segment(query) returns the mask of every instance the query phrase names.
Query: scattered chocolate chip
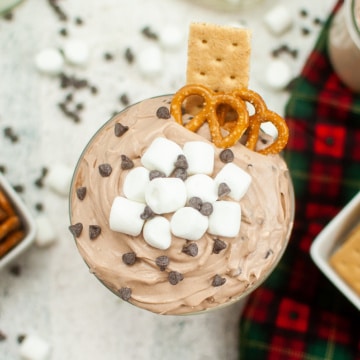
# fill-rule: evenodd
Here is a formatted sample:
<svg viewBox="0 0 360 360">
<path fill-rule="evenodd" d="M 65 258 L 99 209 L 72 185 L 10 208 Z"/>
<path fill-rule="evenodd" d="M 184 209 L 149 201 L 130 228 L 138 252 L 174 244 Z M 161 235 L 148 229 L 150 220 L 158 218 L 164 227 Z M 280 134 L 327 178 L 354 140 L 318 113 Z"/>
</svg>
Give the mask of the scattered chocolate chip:
<svg viewBox="0 0 360 360">
<path fill-rule="evenodd" d="M 39 178 L 35 180 L 34 184 L 40 188 L 44 186 L 44 180 L 48 172 L 48 169 L 45 167 L 44 166 L 41 170 L 41 174 Z"/>
<path fill-rule="evenodd" d="M 131 288 L 126 287 L 122 287 L 118 292 L 119 292 L 119 296 L 122 300 L 127 301 L 131 298 L 132 291 Z"/>
<path fill-rule="evenodd" d="M 78 17 L 76 17 L 75 20 L 75 24 L 78 25 L 83 25 L 83 23 L 84 23 L 82 18 Z"/>
<path fill-rule="evenodd" d="M 120 137 L 126 133 L 124 132 L 127 132 L 129 128 L 128 126 L 124 126 L 124 125 L 120 123 L 116 123 L 114 129 L 115 135 L 116 137 Z"/>
<path fill-rule="evenodd" d="M 104 53 L 104 58 L 106 61 L 110 61 L 114 59 L 114 58 L 113 54 L 112 54 L 108 52 Z"/>
<path fill-rule="evenodd" d="M 84 108 L 84 104 L 82 103 L 77 103 L 76 106 L 76 110 L 78 111 L 82 111 Z"/>
<path fill-rule="evenodd" d="M 131 49 L 129 48 L 128 47 L 125 51 L 125 57 L 126 61 L 130 64 L 134 62 L 135 57 Z"/>
<path fill-rule="evenodd" d="M 122 260 L 125 264 L 130 266 L 134 264 L 136 261 L 136 254 L 133 252 L 129 252 L 124 254 L 123 253 Z"/>
<path fill-rule="evenodd" d="M 67 102 L 69 102 L 73 101 L 73 94 L 72 93 L 68 93 L 65 98 L 66 103 Z"/>
<path fill-rule="evenodd" d="M 188 205 L 193 208 L 200 211 L 200 210 L 202 206 L 202 200 L 198 197 L 191 197 L 188 202 Z"/>
<path fill-rule="evenodd" d="M 19 184 L 18 185 L 14 185 L 13 188 L 17 193 L 23 193 L 24 191 L 24 186 Z"/>
<path fill-rule="evenodd" d="M 273 250 L 269 249 L 266 253 L 264 257 L 264 259 L 266 259 L 273 254 Z"/>
<path fill-rule="evenodd" d="M 162 106 L 157 109 L 156 116 L 161 119 L 169 119 L 171 117 L 169 109 L 166 107 Z"/>
<path fill-rule="evenodd" d="M 78 237 L 80 236 L 83 229 L 83 227 L 82 223 L 75 223 L 77 224 L 70 225 L 69 228 L 70 232 L 74 235 L 72 236 Z"/>
<path fill-rule="evenodd" d="M 188 255 L 193 257 L 197 256 L 198 252 L 198 247 L 196 243 L 191 243 L 187 245 L 186 245 L 182 248 L 182 252 Z"/>
<path fill-rule="evenodd" d="M 234 159 L 234 155 L 231 149 L 225 149 L 221 151 L 219 156 L 221 161 L 224 163 L 229 163 L 233 161 Z"/>
<path fill-rule="evenodd" d="M 20 344 L 25 340 L 26 336 L 25 334 L 19 334 L 17 337 L 17 342 Z"/>
<path fill-rule="evenodd" d="M 4 165 L 0 165 L 0 172 L 3 174 L 7 173 L 6 172 L 6 166 Z"/>
<path fill-rule="evenodd" d="M 168 257 L 164 255 L 158 256 L 155 260 L 156 265 L 160 268 L 160 271 L 164 271 L 169 264 L 170 261 Z"/>
<path fill-rule="evenodd" d="M 63 21 L 67 21 L 68 17 L 67 16 L 60 6 L 58 5 L 58 1 L 56 0 L 48 0 L 48 2 L 51 7 L 54 11 L 57 16 L 58 16 L 59 20 Z"/>
<path fill-rule="evenodd" d="M 174 164 L 175 168 L 188 169 L 188 163 L 186 158 L 185 155 L 179 154 L 176 161 Z"/>
<path fill-rule="evenodd" d="M 314 21 L 313 21 L 315 25 L 323 25 L 323 20 L 318 17 L 314 18 Z"/>
<path fill-rule="evenodd" d="M 62 28 L 62 30 L 61 28 L 59 32 L 60 34 L 61 35 L 65 37 L 68 36 L 68 32 L 66 28 Z"/>
<path fill-rule="evenodd" d="M 300 15 L 303 17 L 307 17 L 308 15 L 308 11 L 305 9 L 301 9 L 300 11 Z"/>
<path fill-rule="evenodd" d="M 9 11 L 3 15 L 3 18 L 8 21 L 9 21 L 13 20 L 14 16 L 12 12 L 10 11 Z"/>
<path fill-rule="evenodd" d="M 134 167 L 134 163 L 133 162 L 130 158 L 125 155 L 122 154 L 121 157 L 121 169 L 126 170 L 132 169 Z"/>
<path fill-rule="evenodd" d="M 213 279 L 212 284 L 212 286 L 217 287 L 221 286 L 226 283 L 226 278 L 221 277 L 220 275 L 216 274 Z"/>
<path fill-rule="evenodd" d="M 14 264 L 10 266 L 9 269 L 10 274 L 11 274 L 15 276 L 20 276 L 21 274 L 21 270 L 22 270 L 20 265 L 18 264 Z"/>
<path fill-rule="evenodd" d="M 149 26 L 147 26 L 143 28 L 141 32 L 143 35 L 149 39 L 156 40 L 158 39 L 158 35 L 154 32 L 153 32 Z"/>
<path fill-rule="evenodd" d="M 5 341 L 7 339 L 7 335 L 2 331 L 0 329 L 0 341 Z"/>
<path fill-rule="evenodd" d="M 213 253 L 215 254 L 219 254 L 222 250 L 226 249 L 227 245 L 225 242 L 217 238 L 215 240 L 214 238 Z"/>
<path fill-rule="evenodd" d="M 84 200 L 84 199 L 86 195 L 87 189 L 84 185 L 83 187 L 80 187 L 76 189 L 76 193 L 79 200 Z"/>
<path fill-rule="evenodd" d="M 218 191 L 218 196 L 219 198 L 224 196 L 228 195 L 231 191 L 230 187 L 224 182 L 223 182 L 219 184 Z"/>
<path fill-rule="evenodd" d="M 179 178 L 184 181 L 187 179 L 187 173 L 186 169 L 181 168 L 177 168 L 175 169 L 173 174 L 175 178 Z"/>
<path fill-rule="evenodd" d="M 96 239 L 101 233 L 101 227 L 97 225 L 89 225 L 89 238 L 92 240 Z"/>
<path fill-rule="evenodd" d="M 3 131 L 4 131 L 4 136 L 9 139 L 12 143 L 14 143 L 18 142 L 19 138 L 18 135 L 16 135 L 12 127 L 8 126 L 10 127 L 5 127 Z"/>
<path fill-rule="evenodd" d="M 39 212 L 42 212 L 44 210 L 44 206 L 43 204 L 39 202 L 40 203 L 36 203 L 35 205 L 35 209 Z"/>
<path fill-rule="evenodd" d="M 143 212 L 140 216 L 141 219 L 146 220 L 151 219 L 155 215 L 151 208 L 147 205 L 146 205 Z"/>
<path fill-rule="evenodd" d="M 110 164 L 104 163 L 106 164 L 103 164 L 99 165 L 99 172 L 102 177 L 106 177 L 110 176 L 110 175 L 112 172 L 112 168 Z"/>
<path fill-rule="evenodd" d="M 209 202 L 205 202 L 201 205 L 200 212 L 201 214 L 205 216 L 209 216 L 211 215 L 213 211 L 213 207 L 211 203 Z"/>
<path fill-rule="evenodd" d="M 128 106 L 130 102 L 129 98 L 127 94 L 122 94 L 119 99 L 121 103 L 125 106 Z"/>
<path fill-rule="evenodd" d="M 166 177 L 165 173 L 162 172 L 158 170 L 151 170 L 149 173 L 149 177 L 150 181 L 156 178 L 162 178 Z"/>
<path fill-rule="evenodd" d="M 310 34 L 310 29 L 306 27 L 302 27 L 301 30 L 302 35 L 306 36 Z"/>
<path fill-rule="evenodd" d="M 177 284 L 184 279 L 184 276 L 180 273 L 176 271 L 170 271 L 168 276 L 168 280 L 172 286 Z"/>
<path fill-rule="evenodd" d="M 94 95 L 98 93 L 98 88 L 95 86 L 91 86 L 90 89 L 91 93 Z"/>
</svg>

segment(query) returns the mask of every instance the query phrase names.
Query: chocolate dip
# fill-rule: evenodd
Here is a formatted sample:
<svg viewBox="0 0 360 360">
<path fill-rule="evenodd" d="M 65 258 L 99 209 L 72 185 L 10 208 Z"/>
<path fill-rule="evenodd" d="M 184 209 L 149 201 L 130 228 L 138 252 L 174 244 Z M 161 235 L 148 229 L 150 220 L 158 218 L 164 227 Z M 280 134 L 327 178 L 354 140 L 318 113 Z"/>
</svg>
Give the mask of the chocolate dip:
<svg viewBox="0 0 360 360">
<path fill-rule="evenodd" d="M 93 137 L 84 151 L 75 170 L 70 197 L 70 211 L 71 223 L 81 229 L 75 237 L 77 246 L 92 274 L 117 295 L 135 305 L 159 314 L 186 314 L 199 312 L 232 303 L 251 291 L 263 281 L 278 262 L 285 249 L 292 227 L 294 206 L 292 185 L 286 164 L 279 155 L 262 155 L 248 149 L 239 143 L 231 149 L 235 156 L 233 162 L 251 175 L 252 181 L 248 190 L 240 202 L 242 213 L 240 233 L 234 238 L 216 237 L 207 233 L 198 241 L 189 241 L 173 236 L 171 246 L 166 250 L 160 250 L 147 244 L 141 234 L 136 237 L 113 231 L 109 227 L 109 213 L 115 196 L 123 196 L 122 186 L 128 171 L 121 168 L 121 155 L 125 155 L 133 161 L 135 167 L 140 165 L 140 158 L 152 141 L 158 137 L 165 137 L 182 146 L 190 140 L 206 141 L 203 136 L 189 131 L 174 121 L 172 117 L 158 116 L 167 111 L 158 111 L 160 107 L 170 108 L 171 96 L 162 96 L 143 101 L 126 109 L 107 122 Z M 215 148 L 215 163 L 213 177 L 224 164 L 218 157 L 222 149 Z M 103 164 L 111 165 L 111 174 L 101 175 L 98 168 Z M 183 251 L 190 244 L 197 244 L 198 254 Z M 118 122 L 127 128 L 123 133 L 115 135 L 115 126 Z M 129 253 L 137 257 L 131 261 L 124 261 L 123 256 Z M 169 263 L 159 267 L 159 256 L 164 256 Z M 206 128 L 201 131 L 206 136 Z"/>
</svg>

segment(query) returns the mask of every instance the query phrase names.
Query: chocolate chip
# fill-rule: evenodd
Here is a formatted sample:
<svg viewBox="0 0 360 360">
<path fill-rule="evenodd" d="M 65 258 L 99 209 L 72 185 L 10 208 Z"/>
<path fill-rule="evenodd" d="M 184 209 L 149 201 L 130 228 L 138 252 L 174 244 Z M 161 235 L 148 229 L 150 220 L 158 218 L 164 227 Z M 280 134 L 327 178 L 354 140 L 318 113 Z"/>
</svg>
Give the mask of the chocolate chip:
<svg viewBox="0 0 360 360">
<path fill-rule="evenodd" d="M 26 336 L 25 334 L 19 334 L 17 337 L 17 342 L 20 344 L 25 340 Z"/>
<path fill-rule="evenodd" d="M 122 255 L 122 260 L 125 264 L 130 266 L 134 264 L 136 261 L 136 254 L 133 252 L 129 252 Z"/>
<path fill-rule="evenodd" d="M 186 245 L 182 248 L 182 252 L 188 255 L 193 257 L 197 256 L 198 252 L 198 248 L 197 244 L 193 243 L 189 243 L 191 244 Z"/>
<path fill-rule="evenodd" d="M 65 36 L 63 37 L 68 36 L 68 32 L 66 28 L 62 28 L 63 29 L 60 29 L 59 33 L 61 34 L 59 35 Z"/>
<path fill-rule="evenodd" d="M 150 181 L 156 178 L 162 178 L 166 177 L 166 174 L 158 170 L 151 170 L 149 173 L 149 177 Z"/>
<path fill-rule="evenodd" d="M 7 335 L 2 331 L 0 329 L 0 341 L 5 341 L 7 339 Z"/>
<path fill-rule="evenodd" d="M 143 212 L 140 216 L 141 219 L 146 220 L 151 219 L 155 215 L 151 208 L 147 205 L 146 205 Z"/>
<path fill-rule="evenodd" d="M 125 155 L 122 154 L 121 157 L 121 169 L 126 170 L 132 169 L 134 167 L 134 163 L 133 162 L 130 158 Z"/>
<path fill-rule="evenodd" d="M 79 187 L 76 191 L 77 196 L 79 200 L 84 200 L 84 199 L 86 195 L 87 189 L 84 185 L 83 187 Z"/>
<path fill-rule="evenodd" d="M 181 155 L 178 155 L 176 162 L 174 164 L 175 168 L 188 169 L 188 163 L 186 157 L 184 155 L 180 154 Z"/>
<path fill-rule="evenodd" d="M 12 143 L 16 143 L 19 139 L 18 135 L 16 135 L 12 127 L 8 126 L 10 127 L 5 127 L 3 131 L 4 131 L 4 136 L 9 139 Z"/>
<path fill-rule="evenodd" d="M 188 205 L 193 208 L 200 211 L 202 204 L 202 200 L 198 197 L 191 197 L 188 202 Z"/>
<path fill-rule="evenodd" d="M 14 184 L 13 189 L 18 193 L 23 193 L 24 191 L 24 186 L 19 184 L 15 185 Z"/>
<path fill-rule="evenodd" d="M 221 286 L 226 283 L 226 278 L 221 277 L 220 275 L 216 274 L 213 279 L 212 284 L 212 286 L 217 287 Z"/>
<path fill-rule="evenodd" d="M 84 23 L 82 18 L 78 17 L 76 17 L 75 20 L 75 24 L 78 25 L 83 25 L 83 23 Z"/>
<path fill-rule="evenodd" d="M 128 126 L 124 126 L 124 125 L 120 123 L 116 123 L 114 129 L 115 135 L 116 137 L 120 137 L 125 134 L 128 130 L 129 128 Z"/>
<path fill-rule="evenodd" d="M 112 172 L 112 168 L 110 164 L 104 163 L 106 164 L 103 164 L 99 165 L 99 170 L 100 174 L 102 177 L 106 177 L 110 176 L 110 175 Z"/>
<path fill-rule="evenodd" d="M 125 106 L 128 106 L 130 102 L 129 98 L 127 94 L 122 94 L 119 99 L 121 103 Z"/>
<path fill-rule="evenodd" d="M 141 32 L 143 35 L 149 39 L 157 40 L 158 39 L 158 35 L 154 32 L 151 30 L 149 26 L 147 26 L 143 28 Z"/>
<path fill-rule="evenodd" d="M 126 61 L 130 64 L 134 62 L 135 57 L 131 49 L 129 48 L 128 47 L 125 51 L 125 57 Z"/>
<path fill-rule="evenodd" d="M 89 238 L 92 240 L 96 239 L 101 233 L 101 227 L 97 225 L 90 225 L 89 228 Z"/>
<path fill-rule="evenodd" d="M 127 287 L 123 287 L 121 288 L 120 288 L 118 292 L 119 292 L 119 296 L 122 300 L 127 301 L 131 298 L 132 291 L 131 288 Z"/>
<path fill-rule="evenodd" d="M 164 271 L 169 264 L 170 261 L 168 257 L 164 255 L 158 256 L 155 260 L 156 265 L 160 268 L 160 271 Z"/>
<path fill-rule="evenodd" d="M 175 178 L 178 178 L 184 181 L 187 179 L 187 173 L 186 169 L 181 168 L 177 168 L 175 169 L 173 174 Z"/>
<path fill-rule="evenodd" d="M 0 172 L 3 174 L 7 173 L 6 172 L 6 166 L 4 165 L 0 165 Z"/>
<path fill-rule="evenodd" d="M 21 274 L 21 270 L 22 270 L 20 265 L 18 264 L 14 264 L 10 266 L 9 270 L 10 274 L 11 274 L 15 276 L 20 276 Z"/>
<path fill-rule="evenodd" d="M 42 212 L 44 209 L 44 205 L 41 203 L 39 202 L 35 204 L 35 208 L 38 212 Z"/>
<path fill-rule="evenodd" d="M 300 11 L 300 15 L 303 17 L 307 17 L 308 15 L 308 11 L 305 9 L 301 9 Z"/>
<path fill-rule="evenodd" d="M 233 161 L 234 159 L 234 155 L 231 149 L 225 149 L 221 151 L 219 156 L 221 161 L 224 163 L 229 163 Z"/>
<path fill-rule="evenodd" d="M 70 232 L 74 235 L 72 236 L 78 237 L 80 236 L 83 229 L 83 227 L 82 223 L 75 223 L 77 224 L 70 225 L 69 228 Z"/>
<path fill-rule="evenodd" d="M 166 107 L 162 106 L 157 109 L 156 116 L 161 119 L 169 119 L 171 117 L 169 109 Z"/>
<path fill-rule="evenodd" d="M 98 88 L 95 86 L 91 86 L 90 88 L 90 92 L 94 95 L 98 93 Z"/>
<path fill-rule="evenodd" d="M 266 253 L 264 257 L 264 259 L 266 259 L 273 254 L 273 252 L 270 248 Z"/>
<path fill-rule="evenodd" d="M 214 238 L 213 253 L 215 254 L 219 254 L 222 250 L 226 249 L 227 245 L 225 242 L 217 238 L 215 240 Z"/>
<path fill-rule="evenodd" d="M 211 203 L 209 202 L 205 202 L 201 205 L 200 212 L 201 214 L 205 216 L 209 216 L 211 215 L 213 211 L 213 207 Z"/>
<path fill-rule="evenodd" d="M 112 54 L 108 52 L 106 52 L 105 54 L 104 52 L 104 56 L 103 54 L 105 60 L 108 61 L 110 61 L 114 59 L 114 58 L 113 54 Z"/>
<path fill-rule="evenodd" d="M 224 196 L 228 195 L 231 191 L 230 187 L 224 182 L 223 182 L 219 184 L 218 191 L 218 196 L 219 198 Z"/>
<path fill-rule="evenodd" d="M 168 276 L 168 282 L 169 280 L 170 284 L 175 285 L 177 284 L 184 279 L 184 276 L 180 273 L 176 271 L 171 271 Z"/>
<path fill-rule="evenodd" d="M 306 27 L 302 27 L 301 30 L 302 35 L 306 36 L 310 34 L 310 29 Z"/>
</svg>

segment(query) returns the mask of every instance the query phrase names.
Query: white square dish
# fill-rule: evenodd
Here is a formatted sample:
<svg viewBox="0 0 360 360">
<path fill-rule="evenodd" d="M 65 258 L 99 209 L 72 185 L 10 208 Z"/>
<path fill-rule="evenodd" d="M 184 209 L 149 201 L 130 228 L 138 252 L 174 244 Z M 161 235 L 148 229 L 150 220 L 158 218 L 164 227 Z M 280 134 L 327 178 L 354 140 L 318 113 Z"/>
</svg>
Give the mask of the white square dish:
<svg viewBox="0 0 360 360">
<path fill-rule="evenodd" d="M 36 229 L 35 222 L 28 209 L 25 205 L 21 199 L 8 182 L 4 176 L 0 172 L 0 190 L 2 191 L 13 207 L 17 215 L 21 220 L 22 225 L 25 231 L 25 235 L 23 239 L 0 259 L 0 270 L 11 261 L 20 254 L 27 248 L 31 245 L 34 240 L 35 236 Z"/>
<path fill-rule="evenodd" d="M 360 297 L 355 292 L 337 273 L 331 266 L 329 262 L 329 259 L 334 252 L 342 243 L 346 238 L 349 233 L 360 221 L 360 190 L 353 198 L 338 214 L 319 234 L 314 240 L 310 249 L 310 253 L 313 260 L 320 269 L 329 279 L 355 306 L 360 311 Z"/>
</svg>

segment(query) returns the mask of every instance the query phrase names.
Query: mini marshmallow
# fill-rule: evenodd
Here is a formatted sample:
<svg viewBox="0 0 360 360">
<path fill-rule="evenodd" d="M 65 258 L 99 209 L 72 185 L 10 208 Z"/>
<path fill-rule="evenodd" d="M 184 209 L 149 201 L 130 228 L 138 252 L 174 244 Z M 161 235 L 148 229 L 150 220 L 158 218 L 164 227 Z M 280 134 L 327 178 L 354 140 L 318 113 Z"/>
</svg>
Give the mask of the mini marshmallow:
<svg viewBox="0 0 360 360">
<path fill-rule="evenodd" d="M 137 167 L 130 170 L 126 177 L 124 181 L 123 188 L 124 195 L 131 200 L 145 203 L 145 190 L 150 181 L 149 176 L 149 170 L 143 167 Z"/>
<path fill-rule="evenodd" d="M 222 183 L 226 183 L 229 187 L 231 191 L 228 196 L 237 201 L 238 201 L 244 196 L 248 189 L 250 185 L 252 179 L 250 175 L 245 171 L 233 163 L 229 163 L 223 166 L 223 167 L 215 177 L 215 181 L 218 187 Z"/>
<path fill-rule="evenodd" d="M 285 88 L 289 83 L 292 78 L 291 70 L 288 64 L 284 61 L 280 59 L 276 59 L 269 62 L 266 69 L 265 78 L 268 85 L 272 88 L 276 90 L 280 90 Z"/>
<path fill-rule="evenodd" d="M 145 197 L 146 203 L 151 209 L 154 213 L 159 214 L 163 214 L 173 212 L 184 206 L 186 203 L 187 197 L 185 184 L 181 179 L 177 178 L 154 178 L 148 185 L 145 192 Z"/>
<path fill-rule="evenodd" d="M 52 225 L 47 215 L 40 215 L 35 218 L 36 226 L 36 231 L 35 242 L 37 246 L 41 247 L 45 247 L 50 245 L 55 242 L 56 238 L 56 234 Z"/>
<path fill-rule="evenodd" d="M 176 26 L 170 25 L 162 28 L 159 34 L 159 39 L 161 46 L 165 49 L 171 50 L 179 48 L 181 46 L 184 39 L 184 31 L 180 28 Z"/>
<path fill-rule="evenodd" d="M 147 220 L 144 226 L 143 231 L 144 240 L 151 246 L 161 250 L 165 250 L 169 248 L 171 244 L 171 238 L 170 223 L 165 217 L 161 216 L 156 216 L 148 221 Z"/>
<path fill-rule="evenodd" d="M 49 75 L 56 75 L 62 72 L 64 65 L 64 59 L 62 55 L 58 49 L 52 48 L 46 48 L 39 52 L 35 57 L 35 65 L 38 70 L 43 73 Z"/>
<path fill-rule="evenodd" d="M 291 27 L 293 23 L 293 19 L 288 9 L 284 6 L 278 5 L 265 14 L 264 21 L 267 26 L 272 33 L 276 35 L 280 35 L 286 31 Z"/>
<path fill-rule="evenodd" d="M 187 194 L 187 199 L 194 197 L 198 197 L 204 202 L 209 202 L 211 203 L 217 200 L 218 196 L 218 186 L 214 179 L 207 175 L 203 174 L 196 174 L 187 178 L 185 182 Z"/>
<path fill-rule="evenodd" d="M 148 77 L 152 77 L 156 76 L 162 72 L 163 68 L 163 55 L 160 49 L 156 46 L 149 46 L 144 48 L 138 53 L 137 58 L 137 63 L 140 71 L 143 76 Z"/>
<path fill-rule="evenodd" d="M 73 173 L 73 169 L 63 164 L 53 164 L 49 169 L 45 179 L 45 184 L 52 190 L 59 194 L 59 195 L 68 196 L 72 179 Z"/>
<path fill-rule="evenodd" d="M 209 221 L 208 232 L 213 235 L 227 237 L 234 237 L 238 235 L 240 229 L 241 219 L 241 209 L 240 204 L 235 202 L 229 201 L 218 201 L 213 204 L 213 212 L 209 217 Z"/>
<path fill-rule="evenodd" d="M 183 207 L 175 212 L 172 217 L 170 223 L 171 228 L 171 232 L 176 236 L 187 240 L 191 240 L 195 241 L 200 239 L 206 231 L 208 227 L 209 222 L 208 217 L 204 216 L 197 210 L 191 207 Z"/>
<path fill-rule="evenodd" d="M 26 335 L 26 336 L 19 346 L 19 353 L 22 359 L 27 360 L 45 360 L 49 358 L 50 350 L 50 345 L 43 339 L 37 335 Z"/>
<path fill-rule="evenodd" d="M 188 163 L 188 167 L 187 171 L 189 175 L 198 174 L 202 173 L 203 174 L 211 175 L 214 169 L 214 148 L 211 144 L 201 141 L 191 141 L 185 143 L 183 147 L 183 151 Z"/>
<path fill-rule="evenodd" d="M 141 214 L 143 213 L 145 206 L 144 204 L 119 196 L 114 199 L 111 207 L 109 219 L 109 225 L 111 230 L 124 233 L 133 236 L 137 236 L 141 233 L 144 222 L 141 218 Z"/>
<path fill-rule="evenodd" d="M 72 40 L 68 40 L 64 45 L 63 49 L 65 58 L 68 62 L 74 65 L 81 66 L 86 66 L 89 60 L 89 49 L 88 45 L 84 42 L 79 40 L 73 39 Z"/>
<path fill-rule="evenodd" d="M 141 158 L 141 164 L 149 170 L 158 170 L 163 172 L 167 177 L 171 174 L 174 169 L 174 164 L 176 161 L 178 156 L 184 153 L 179 145 L 172 141 L 162 137 L 158 137 L 150 145 Z"/>
</svg>

